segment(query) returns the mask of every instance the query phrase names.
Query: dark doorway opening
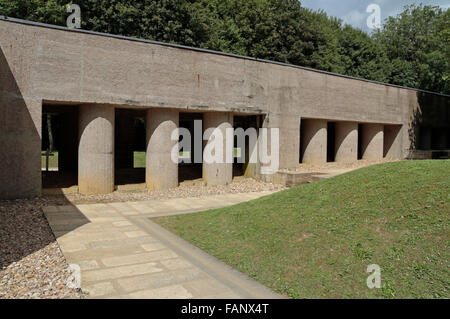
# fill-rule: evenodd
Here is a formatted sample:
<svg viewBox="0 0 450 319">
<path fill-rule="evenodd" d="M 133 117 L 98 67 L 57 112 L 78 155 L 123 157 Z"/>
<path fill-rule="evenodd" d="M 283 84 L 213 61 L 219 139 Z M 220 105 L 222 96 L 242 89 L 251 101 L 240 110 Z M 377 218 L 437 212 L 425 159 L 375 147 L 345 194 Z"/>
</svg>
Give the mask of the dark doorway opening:
<svg viewBox="0 0 450 319">
<path fill-rule="evenodd" d="M 146 147 L 146 111 L 130 109 L 121 109 L 119 108 L 115 110 L 115 152 L 114 156 L 115 174 L 115 185 L 138 184 L 145 183 L 145 169 Z"/>
<path fill-rule="evenodd" d="M 195 142 L 200 143 L 201 143 L 202 153 L 197 155 L 202 159 L 203 147 L 203 128 L 201 124 L 203 121 L 203 113 L 191 113 L 187 112 L 185 113 L 179 113 L 179 127 L 186 129 L 189 131 L 191 139 L 191 149 L 184 149 L 180 150 L 179 157 L 183 161 L 178 163 L 178 175 L 179 183 L 188 181 L 195 182 L 193 181 L 202 182 L 203 165 L 201 162 L 195 163 L 194 148 L 195 150 Z M 197 123 L 198 133 L 196 134 L 200 134 L 200 138 L 195 141 L 195 121 L 202 121 Z M 180 142 L 182 138 L 180 135 Z"/>
<path fill-rule="evenodd" d="M 357 159 L 360 160 L 362 159 L 362 153 L 363 155 L 362 148 L 362 142 L 363 126 L 362 124 L 358 124 L 358 138 L 357 155 Z"/>
<path fill-rule="evenodd" d="M 67 188 L 78 184 L 78 106 L 68 105 L 48 105 L 44 104 L 42 111 L 42 133 L 41 156 L 42 182 L 42 188 Z"/>
<path fill-rule="evenodd" d="M 335 141 L 336 137 L 335 136 L 336 126 L 336 122 L 328 122 L 327 125 L 327 162 L 334 162 L 335 160 Z"/>
<path fill-rule="evenodd" d="M 304 132 L 305 120 L 303 119 L 301 119 L 300 124 L 300 134 L 299 139 L 300 137 L 299 146 L 299 163 L 302 163 L 303 161 L 304 144 L 303 141 Z"/>
<path fill-rule="evenodd" d="M 447 129 L 444 127 L 436 127 L 431 129 L 431 149 L 434 150 L 446 150 L 448 146 L 447 135 Z"/>
</svg>

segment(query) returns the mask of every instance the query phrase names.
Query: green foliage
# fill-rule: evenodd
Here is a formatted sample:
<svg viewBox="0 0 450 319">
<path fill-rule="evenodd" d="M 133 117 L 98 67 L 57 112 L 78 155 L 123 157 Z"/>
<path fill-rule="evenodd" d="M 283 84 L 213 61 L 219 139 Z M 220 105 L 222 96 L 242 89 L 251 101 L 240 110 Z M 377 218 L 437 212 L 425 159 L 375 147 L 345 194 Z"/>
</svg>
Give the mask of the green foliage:
<svg viewBox="0 0 450 319">
<path fill-rule="evenodd" d="M 204 48 L 294 64 L 352 76 L 445 93 L 450 93 L 450 13 L 433 6 L 407 6 L 400 15 L 386 19 L 383 29 L 371 35 L 347 25 L 343 25 L 341 20 L 328 16 L 322 11 L 316 12 L 302 7 L 298 0 L 85 0 L 76 0 L 81 9 L 83 29 L 135 37 Z M 65 25 L 68 14 L 65 9 L 69 0 L 0 0 L 0 15 L 60 25 Z"/>
<path fill-rule="evenodd" d="M 365 78 L 383 82 L 387 82 L 391 69 L 389 61 L 384 49 L 378 42 L 372 41 L 368 35 L 363 31 L 352 28 L 348 25 L 343 28 L 339 43 L 339 53 L 343 60 L 344 74 L 352 76 Z"/>
<path fill-rule="evenodd" d="M 387 78 L 390 83 L 445 93 L 450 93 L 450 11 L 431 6 L 412 6 L 406 6 L 403 12 L 396 17 L 389 17 L 381 30 L 374 35 L 374 39 L 382 45 L 393 65 L 391 75 Z"/>
</svg>

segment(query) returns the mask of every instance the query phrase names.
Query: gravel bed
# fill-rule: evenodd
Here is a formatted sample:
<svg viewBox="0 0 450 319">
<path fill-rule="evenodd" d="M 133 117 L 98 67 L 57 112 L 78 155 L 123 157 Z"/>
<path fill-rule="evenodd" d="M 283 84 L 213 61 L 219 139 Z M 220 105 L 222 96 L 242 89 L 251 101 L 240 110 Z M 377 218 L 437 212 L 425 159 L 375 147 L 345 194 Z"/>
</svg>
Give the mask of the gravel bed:
<svg viewBox="0 0 450 319">
<path fill-rule="evenodd" d="M 67 199 L 74 204 L 89 203 L 123 202 L 128 201 L 141 201 L 159 199 L 198 197 L 211 195 L 233 193 L 261 192 L 262 191 L 276 191 L 285 189 L 286 187 L 276 184 L 262 182 L 249 178 L 244 178 L 240 179 L 235 179 L 230 185 L 210 186 L 205 186 L 200 184 L 192 185 L 185 185 L 181 184 L 179 187 L 168 190 L 160 191 L 132 191 L 128 192 L 124 191 L 116 191 L 110 194 L 100 195 L 83 195 L 77 194 L 65 195 Z M 50 199 L 53 197 L 57 198 L 58 197 L 48 195 L 47 198 Z"/>
<path fill-rule="evenodd" d="M 67 287 L 66 283 L 70 275 L 67 263 L 43 214 L 41 208 L 49 203 L 54 204 L 55 200 L 49 201 L 43 198 L 27 200 L 0 201 L 0 299 L 11 298 L 83 298 L 84 296 L 81 291 Z M 57 200 L 61 204 L 67 202 L 62 198 Z"/>
</svg>

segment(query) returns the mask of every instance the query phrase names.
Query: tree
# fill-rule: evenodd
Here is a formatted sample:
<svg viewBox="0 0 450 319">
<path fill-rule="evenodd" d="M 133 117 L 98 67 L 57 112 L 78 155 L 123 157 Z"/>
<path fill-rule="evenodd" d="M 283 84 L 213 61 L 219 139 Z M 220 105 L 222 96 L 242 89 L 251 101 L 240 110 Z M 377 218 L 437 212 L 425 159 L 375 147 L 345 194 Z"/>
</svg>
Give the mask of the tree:
<svg viewBox="0 0 450 319">
<path fill-rule="evenodd" d="M 405 7 L 404 11 L 396 17 L 389 17 L 381 30 L 374 35 L 374 39 L 382 45 L 393 65 L 392 72 L 388 79 L 390 83 L 445 93 L 449 94 L 449 74 L 450 62 L 449 47 L 450 19 L 448 10 L 444 11 L 436 6 L 410 5 Z"/>
<path fill-rule="evenodd" d="M 367 33 L 357 29 L 355 29 L 347 25 L 343 29 L 340 35 L 338 48 L 340 56 L 343 61 L 344 70 L 343 73 L 352 76 L 359 77 L 382 82 L 387 82 L 391 73 L 391 65 L 384 49 L 379 43 L 372 40 Z"/>
</svg>

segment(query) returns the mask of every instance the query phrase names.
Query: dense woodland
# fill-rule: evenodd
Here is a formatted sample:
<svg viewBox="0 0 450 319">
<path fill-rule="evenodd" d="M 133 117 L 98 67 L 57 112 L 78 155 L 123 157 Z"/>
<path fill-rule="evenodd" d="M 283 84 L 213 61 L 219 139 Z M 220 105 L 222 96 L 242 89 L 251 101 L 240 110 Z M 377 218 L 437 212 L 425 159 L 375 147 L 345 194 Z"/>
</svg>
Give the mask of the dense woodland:
<svg viewBox="0 0 450 319">
<path fill-rule="evenodd" d="M 401 14 L 384 21 L 382 29 L 369 34 L 344 24 L 339 19 L 302 7 L 298 0 L 83 0 L 75 0 L 81 8 L 83 29 L 187 45 L 294 64 L 357 77 L 450 94 L 450 11 L 431 6 L 407 6 Z M 66 25 L 68 0 L 0 0 L 0 15 L 60 25 Z"/>
</svg>

